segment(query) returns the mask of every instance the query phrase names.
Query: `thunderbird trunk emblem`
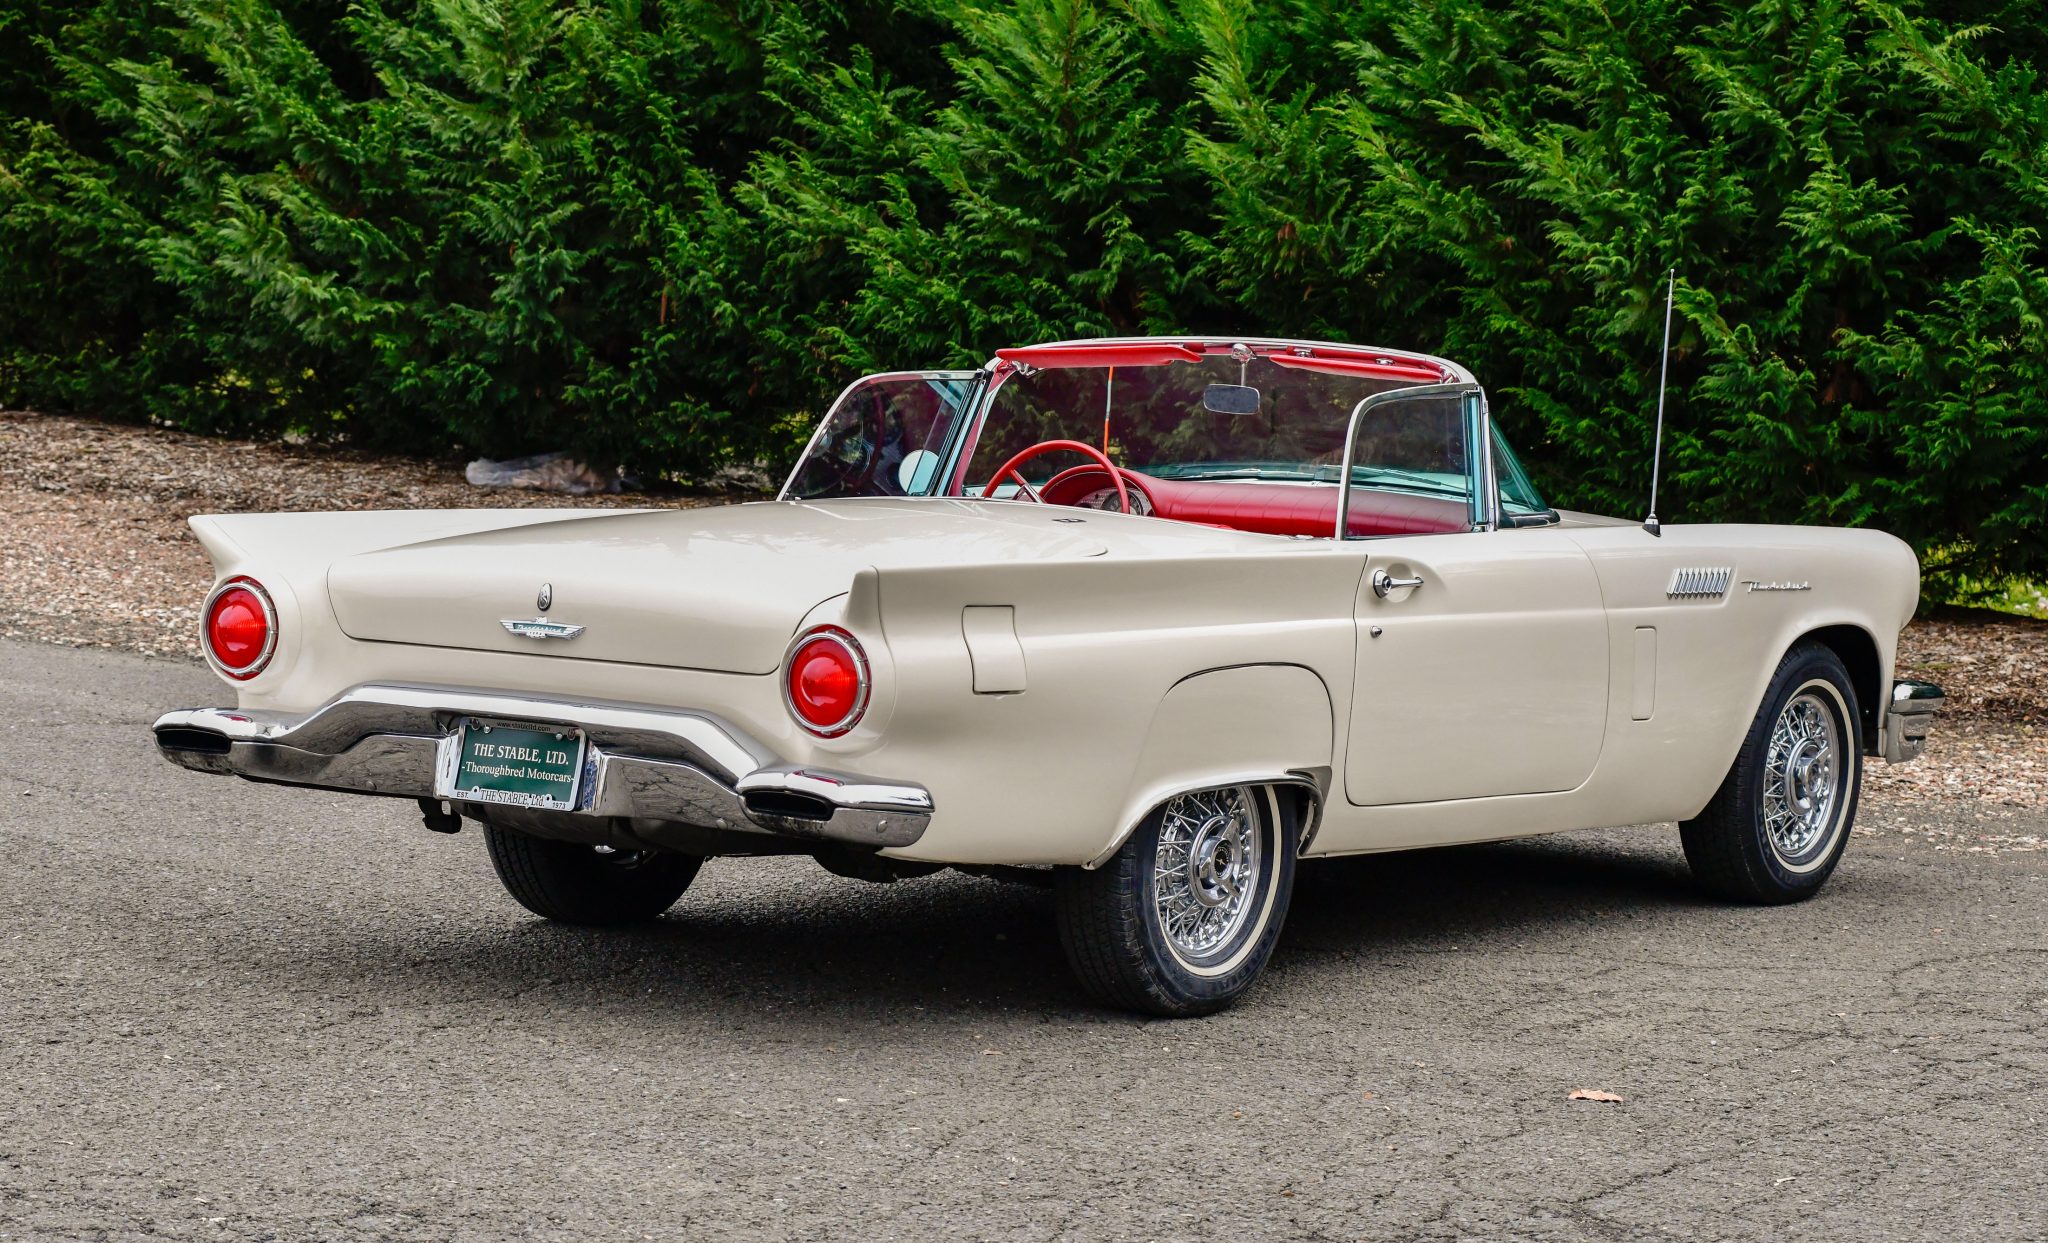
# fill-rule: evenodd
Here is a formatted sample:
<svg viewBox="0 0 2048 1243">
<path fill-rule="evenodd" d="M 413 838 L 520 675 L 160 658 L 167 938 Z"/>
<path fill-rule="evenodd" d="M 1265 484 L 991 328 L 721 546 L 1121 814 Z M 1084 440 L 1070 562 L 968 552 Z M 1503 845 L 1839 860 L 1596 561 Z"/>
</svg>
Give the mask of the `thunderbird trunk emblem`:
<svg viewBox="0 0 2048 1243">
<path fill-rule="evenodd" d="M 541 639 L 573 639 L 583 633 L 585 626 L 557 622 L 544 618 L 526 620 L 504 619 L 500 624 L 511 634 L 522 637 Z"/>
</svg>

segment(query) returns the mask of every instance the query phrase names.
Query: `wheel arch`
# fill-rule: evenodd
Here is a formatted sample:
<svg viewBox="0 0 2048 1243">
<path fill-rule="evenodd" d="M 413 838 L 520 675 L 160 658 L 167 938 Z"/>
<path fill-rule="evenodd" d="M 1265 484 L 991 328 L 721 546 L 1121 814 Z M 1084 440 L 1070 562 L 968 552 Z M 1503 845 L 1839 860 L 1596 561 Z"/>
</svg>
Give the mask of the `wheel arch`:
<svg viewBox="0 0 2048 1243">
<path fill-rule="evenodd" d="M 1294 813 L 1299 845 L 1306 846 L 1317 828 L 1332 780 L 1335 726 L 1333 702 L 1326 683 L 1314 670 L 1299 664 L 1256 664 L 1216 668 L 1188 675 L 1170 687 L 1155 710 L 1110 836 L 1084 866 L 1095 869 L 1114 854 L 1152 811 L 1172 797 L 1199 789 L 1240 784 L 1271 788 L 1277 800 Z"/>
<path fill-rule="evenodd" d="M 1875 637 L 1861 625 L 1845 623 L 1819 627 L 1802 633 L 1786 650 L 1802 642 L 1814 641 L 1832 650 L 1843 663 L 1856 695 L 1859 720 L 1859 750 L 1864 754 L 1875 754 L 1879 746 L 1879 730 L 1884 701 L 1882 682 L 1884 674 L 1882 654 Z"/>
<path fill-rule="evenodd" d="M 1682 821 L 1694 818 L 1704 809 L 1737 760 L 1746 735 L 1763 709 L 1775 678 L 1787 657 L 1802 644 L 1815 644 L 1835 654 L 1847 671 L 1857 704 L 1858 753 L 1864 757 L 1880 753 L 1882 743 L 1879 733 L 1886 701 L 1887 651 L 1866 621 L 1827 611 L 1816 616 L 1788 620 L 1773 634 L 1760 637 L 1753 651 L 1756 662 L 1752 680 L 1715 707 L 1711 719 L 1718 723 L 1701 735 L 1706 751 L 1698 765 L 1686 765 L 1681 780 L 1689 795 L 1660 816 Z"/>
</svg>

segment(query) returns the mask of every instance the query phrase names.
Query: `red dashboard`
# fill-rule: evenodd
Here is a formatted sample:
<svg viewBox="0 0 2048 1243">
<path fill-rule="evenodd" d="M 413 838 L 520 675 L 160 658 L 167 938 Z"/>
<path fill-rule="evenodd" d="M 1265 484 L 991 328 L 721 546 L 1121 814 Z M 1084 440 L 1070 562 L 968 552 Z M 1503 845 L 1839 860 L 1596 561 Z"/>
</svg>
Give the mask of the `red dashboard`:
<svg viewBox="0 0 2048 1243">
<path fill-rule="evenodd" d="M 1335 526 L 1338 488 L 1322 485 L 1224 480 L 1170 480 L 1122 471 L 1135 508 L 1144 511 L 1135 494 L 1142 493 L 1153 515 L 1169 519 L 1273 535 L 1330 536 Z M 1348 527 L 1353 536 L 1456 532 L 1468 528 L 1468 507 L 1455 500 L 1356 488 L 1352 489 Z M 1053 477 L 1039 491 L 1046 503 L 1073 505 L 1110 485 L 1105 471 L 1093 465 L 1072 468 Z"/>
</svg>

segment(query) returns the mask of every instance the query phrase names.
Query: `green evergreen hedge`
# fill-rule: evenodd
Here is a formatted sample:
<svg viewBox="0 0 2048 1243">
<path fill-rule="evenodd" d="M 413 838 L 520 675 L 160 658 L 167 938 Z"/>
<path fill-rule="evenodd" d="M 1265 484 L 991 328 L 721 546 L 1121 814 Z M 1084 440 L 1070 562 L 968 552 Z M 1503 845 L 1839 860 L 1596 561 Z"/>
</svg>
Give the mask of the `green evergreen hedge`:
<svg viewBox="0 0 2048 1243">
<path fill-rule="evenodd" d="M 1026 0 L 996 7 L 780 0 L 389 0 L 0 0 L 0 400 L 255 435 L 291 432 L 413 452 L 514 454 L 564 446 L 644 471 L 698 475 L 728 461 L 786 456 L 829 395 L 862 370 L 979 362 L 997 345 L 1057 336 L 1183 331 L 1329 337 L 1435 350 L 1468 363 L 1489 387 L 1506 428 L 1558 503 L 1634 515 L 1644 502 L 1665 268 L 1680 270 L 1664 515 L 1671 521 L 1757 519 L 1882 525 L 1917 543 L 1942 573 L 1991 577 L 2048 572 L 2048 276 L 2039 253 L 2048 121 L 2038 70 L 2048 33 L 2040 5 L 1546 0 L 1328 3 L 1318 0 Z"/>
</svg>

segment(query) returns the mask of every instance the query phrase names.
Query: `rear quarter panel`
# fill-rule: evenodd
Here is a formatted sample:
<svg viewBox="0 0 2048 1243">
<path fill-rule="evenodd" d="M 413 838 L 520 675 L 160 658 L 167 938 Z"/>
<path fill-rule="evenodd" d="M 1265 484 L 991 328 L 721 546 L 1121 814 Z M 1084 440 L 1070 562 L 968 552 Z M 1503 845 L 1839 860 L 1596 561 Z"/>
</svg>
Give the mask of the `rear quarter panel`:
<svg viewBox="0 0 2048 1243">
<path fill-rule="evenodd" d="M 1360 551 L 1274 542 L 1270 555 L 1125 559 L 1107 557 L 1061 562 L 862 572 L 845 603 L 845 624 L 863 639 L 876 665 L 877 697 L 860 729 L 812 747 L 816 762 L 927 784 L 938 809 L 922 841 L 895 854 L 955 863 L 1084 863 L 1098 858 L 1174 783 L 1249 777 L 1259 769 L 1328 768 L 1337 730 L 1331 687 L 1347 687 L 1354 647 L 1351 602 L 1364 563 Z M 1019 693 L 977 694 L 961 621 L 967 606 L 1011 606 L 1025 665 L 1026 689 Z"/>
</svg>

